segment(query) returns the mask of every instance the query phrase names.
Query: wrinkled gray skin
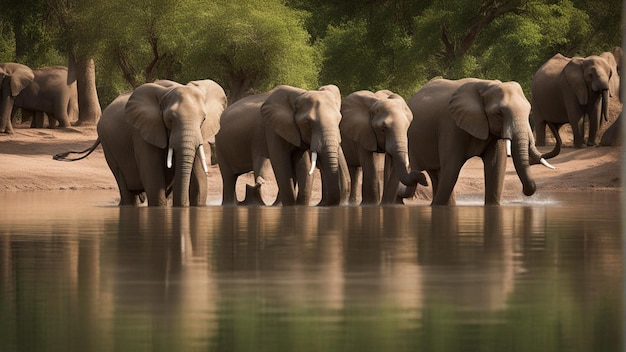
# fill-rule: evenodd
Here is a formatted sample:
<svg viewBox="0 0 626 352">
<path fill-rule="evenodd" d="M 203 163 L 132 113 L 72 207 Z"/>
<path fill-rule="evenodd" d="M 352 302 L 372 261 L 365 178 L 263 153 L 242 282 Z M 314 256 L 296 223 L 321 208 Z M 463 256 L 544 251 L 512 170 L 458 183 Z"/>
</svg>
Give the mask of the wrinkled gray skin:
<svg viewBox="0 0 626 352">
<path fill-rule="evenodd" d="M 585 58 L 569 58 L 557 53 L 536 71 L 531 84 L 534 128 L 536 133 L 537 145 L 545 145 L 545 128 L 547 124 L 557 139 L 554 151 L 546 154 L 546 158 L 552 157 L 558 154 L 560 146 L 560 138 L 557 134 L 561 126 L 568 123 L 572 126 L 575 147 L 580 148 L 585 145 L 584 132 L 584 118 L 586 114 L 589 119 L 589 135 L 586 145 L 597 145 L 597 132 L 603 119 L 605 119 L 608 112 L 608 97 L 619 93 L 609 88 L 619 86 L 610 81 L 615 80 L 619 81 L 619 77 L 608 62 L 600 56 L 593 55 Z"/>
<path fill-rule="evenodd" d="M 12 134 L 13 130 L 11 122 L 11 117 L 16 97 L 27 87 L 33 83 L 35 77 L 33 72 L 28 66 L 16 63 L 9 62 L 7 63 L 0 63 L 0 133 Z"/>
<path fill-rule="evenodd" d="M 502 139 L 509 139 L 512 143 L 512 156 L 516 171 L 523 186 L 523 193 L 528 196 L 535 194 L 536 186 L 530 174 L 529 165 L 540 161 L 542 154 L 536 149 L 529 121 L 530 105 L 518 83 L 467 78 L 459 80 L 438 79 L 428 83 L 415 93 L 408 103 L 414 117 L 408 130 L 409 144 L 409 154 L 411 170 L 425 170 L 430 176 L 433 188 L 433 205 L 456 204 L 453 191 L 462 167 L 469 158 L 477 156 L 483 159 L 485 176 L 485 204 L 500 204 L 506 169 L 506 151 Z"/>
<path fill-rule="evenodd" d="M 206 143 L 219 129 L 219 118 L 227 103 L 226 95 L 218 84 L 210 80 L 190 81 L 186 86 L 170 81 L 159 81 L 142 85 L 133 92 L 120 95 L 104 110 L 97 129 L 107 162 L 118 184 L 121 198 L 120 205 L 137 205 L 142 191 L 146 194 L 149 206 L 160 206 L 167 205 L 167 191 L 171 186 L 173 194 L 172 200 L 173 206 L 205 205 L 207 194 L 207 177 L 202 165 L 199 148 L 203 148 Z M 166 164 L 168 148 L 173 148 L 173 164 L 171 169 Z"/>
<path fill-rule="evenodd" d="M 382 199 L 382 203 L 394 203 L 396 199 L 396 188 L 389 189 L 399 181 L 406 186 L 415 187 L 418 183 L 427 185 L 424 175 L 419 172 L 409 170 L 408 147 L 407 131 L 413 115 L 402 97 L 387 90 L 382 90 L 375 93 L 368 91 L 358 91 L 349 95 L 342 100 L 342 119 L 340 125 L 342 137 L 342 146 L 350 172 L 351 182 L 350 203 L 357 203 L 358 169 L 362 169 L 362 204 L 377 204 L 381 202 L 381 198 L 379 174 L 383 174 L 380 166 L 379 157 L 384 155 L 387 160 L 388 167 L 384 176 Z"/>
<path fill-rule="evenodd" d="M 312 191 L 312 177 L 309 173 L 312 152 L 317 152 L 319 159 L 318 164 L 322 177 L 322 200 L 320 205 L 338 205 L 347 195 L 349 186 L 347 167 L 340 144 L 341 140 L 339 129 L 341 97 L 338 88 L 332 85 L 309 91 L 284 85 L 265 93 L 246 97 L 229 106 L 222 115 L 220 132 L 216 135 L 216 152 L 223 182 L 223 205 L 237 205 L 235 188 L 238 175 L 253 171 L 256 179 L 260 176 L 264 179 L 270 178 L 273 170 L 279 190 L 276 204 L 289 205 L 309 205 Z"/>
<path fill-rule="evenodd" d="M 75 79 L 68 79 L 68 67 L 58 66 L 44 67 L 32 70 L 34 77 L 33 83 L 24 88 L 16 98 L 14 104 L 14 108 L 20 108 L 24 111 L 29 111 L 35 115 L 31 127 L 43 127 L 44 113 L 48 116 L 48 128 L 56 128 L 58 123 L 58 127 L 70 127 L 71 123 L 78 119 L 78 97 L 76 83 Z"/>
</svg>

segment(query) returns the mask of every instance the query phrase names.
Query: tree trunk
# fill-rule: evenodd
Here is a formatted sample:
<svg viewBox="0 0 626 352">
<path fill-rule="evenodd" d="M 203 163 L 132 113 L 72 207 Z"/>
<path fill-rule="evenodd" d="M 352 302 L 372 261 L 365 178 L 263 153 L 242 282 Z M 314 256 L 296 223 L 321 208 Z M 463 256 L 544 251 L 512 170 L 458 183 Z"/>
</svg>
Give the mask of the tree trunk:
<svg viewBox="0 0 626 352">
<path fill-rule="evenodd" d="M 78 120 L 75 125 L 79 126 L 89 125 L 93 125 L 97 123 L 102 113 L 97 93 L 95 75 L 95 65 L 93 59 L 78 59 L 72 54 L 70 54 L 68 79 L 73 76 L 76 80 L 78 95 L 78 99 L 79 115 Z"/>
</svg>

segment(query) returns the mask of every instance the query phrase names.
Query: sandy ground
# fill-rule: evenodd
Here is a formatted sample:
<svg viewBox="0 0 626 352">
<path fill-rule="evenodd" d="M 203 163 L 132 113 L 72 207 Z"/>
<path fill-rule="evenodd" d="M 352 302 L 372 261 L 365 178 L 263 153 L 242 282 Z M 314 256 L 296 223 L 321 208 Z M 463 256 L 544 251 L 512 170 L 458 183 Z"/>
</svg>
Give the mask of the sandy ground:
<svg viewBox="0 0 626 352">
<path fill-rule="evenodd" d="M 105 160 L 102 148 L 98 147 L 92 155 L 80 161 L 72 162 L 63 162 L 52 160 L 54 154 L 70 150 L 83 150 L 90 146 L 98 137 L 94 126 L 76 127 L 65 129 L 31 129 L 25 124 L 16 126 L 14 135 L 0 135 L 0 191 L 91 190 L 110 190 L 116 192 L 117 186 Z M 565 144 L 561 154 L 549 161 L 558 169 L 551 170 L 539 165 L 532 166 L 531 171 L 537 183 L 537 194 L 544 192 L 582 190 L 616 191 L 621 189 L 620 163 L 621 149 L 617 147 L 589 147 L 581 149 L 572 148 L 571 131 L 568 124 L 561 129 Z M 456 195 L 469 194 L 479 194 L 483 192 L 483 174 L 482 161 L 476 157 L 468 161 L 462 171 L 456 187 Z M 211 165 L 209 173 L 209 204 L 218 203 L 221 198 L 221 178 L 217 165 Z M 518 197 L 522 194 L 521 185 L 515 173 L 510 157 L 505 182 L 504 197 Z M 266 201 L 275 197 L 275 182 L 268 181 L 263 190 Z M 240 179 L 238 186 L 239 199 L 243 198 L 245 183 L 253 184 L 252 175 L 246 175 Z M 429 190 L 418 192 L 422 196 L 413 201 L 426 201 Z M 319 183 L 314 190 L 313 200 L 319 199 Z M 541 152 L 548 152 L 552 146 L 540 147 Z M 611 119 L 615 118 L 617 112 L 613 109 Z"/>
</svg>

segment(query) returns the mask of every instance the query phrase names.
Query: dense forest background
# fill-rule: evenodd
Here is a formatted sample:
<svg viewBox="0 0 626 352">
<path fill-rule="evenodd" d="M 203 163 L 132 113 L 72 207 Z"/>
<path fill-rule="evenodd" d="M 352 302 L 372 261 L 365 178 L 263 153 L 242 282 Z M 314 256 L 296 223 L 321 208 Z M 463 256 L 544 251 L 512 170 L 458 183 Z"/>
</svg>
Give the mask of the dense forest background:
<svg viewBox="0 0 626 352">
<path fill-rule="evenodd" d="M 407 98 L 433 77 L 459 78 L 468 77 L 519 81 L 529 95 L 530 78 L 540 65 L 556 53 L 572 56 L 586 56 L 610 50 L 621 43 L 621 0 L 609 0 L 282 0 L 3 0 L 5 5 L 0 13 L 0 62 L 13 61 L 25 64 L 33 68 L 54 65 L 78 67 L 79 79 L 95 68 L 95 83 L 102 108 L 120 93 L 156 79 L 169 79 L 184 83 L 192 80 L 210 78 L 225 87 L 231 103 L 248 94 L 269 90 L 278 84 L 288 84 L 310 89 L 326 84 L 336 84 L 345 95 L 360 89 L 391 89 Z"/>
</svg>

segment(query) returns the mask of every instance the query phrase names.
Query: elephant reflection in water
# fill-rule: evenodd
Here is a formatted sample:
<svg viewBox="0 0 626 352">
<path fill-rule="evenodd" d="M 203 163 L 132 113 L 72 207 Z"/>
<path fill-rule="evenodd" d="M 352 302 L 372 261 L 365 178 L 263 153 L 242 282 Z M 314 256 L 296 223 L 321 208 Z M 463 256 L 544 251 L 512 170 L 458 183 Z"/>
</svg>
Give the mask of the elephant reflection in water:
<svg viewBox="0 0 626 352">
<path fill-rule="evenodd" d="M 430 226 L 418 235 L 418 262 L 422 268 L 425 307 L 431 302 L 449 302 L 464 308 L 485 311 L 501 310 L 506 308 L 509 296 L 513 293 L 517 274 L 527 271 L 514 252 L 519 246 L 516 241 L 524 241 L 525 234 L 533 233 L 533 228 L 544 225 L 533 224 L 532 208 L 505 208 L 497 206 L 480 207 L 432 207 Z"/>
<path fill-rule="evenodd" d="M 369 284 L 365 286 L 352 283 L 346 284 L 347 305 L 353 302 L 358 306 L 361 297 L 368 300 L 372 297 L 378 297 L 374 300 L 372 309 L 378 309 L 382 312 L 389 308 L 390 301 L 394 304 L 394 308 L 403 311 L 402 318 L 408 320 L 419 319 L 421 314 L 419 309 L 423 300 L 422 282 L 423 278 L 422 268 L 418 265 L 416 248 L 417 244 L 416 229 L 420 227 L 416 222 L 416 211 L 419 215 L 428 208 L 401 207 L 357 207 L 348 221 L 347 233 L 344 237 L 345 246 L 343 263 L 345 274 L 349 277 L 357 277 L 366 278 Z M 380 302 L 381 306 L 376 306 L 376 302 Z"/>
<path fill-rule="evenodd" d="M 340 309 L 343 301 L 343 269 L 342 265 L 344 247 L 341 234 L 345 231 L 342 217 L 350 209 L 343 207 L 333 209 L 323 208 L 307 208 L 305 212 L 301 207 L 291 208 L 265 207 L 225 207 L 223 211 L 222 227 L 216 243 L 215 256 L 215 271 L 222 273 L 237 274 L 241 280 L 253 280 L 268 297 L 271 303 L 282 306 L 299 307 L 311 305 L 311 300 L 318 302 L 325 308 Z M 220 282 L 220 292 L 229 292 L 235 289 L 230 281 Z"/>
<path fill-rule="evenodd" d="M 136 314 L 143 315 L 147 320 L 138 324 L 147 324 L 139 329 L 154 329 L 150 335 L 161 345 L 167 346 L 167 341 L 172 335 L 185 337 L 175 343 L 191 344 L 195 341 L 207 340 L 216 333 L 215 318 L 207 318 L 206 314 L 215 312 L 216 293 L 210 265 L 213 255 L 210 237 L 203 235 L 207 232 L 214 232 L 214 220 L 198 208 L 148 208 L 120 207 L 119 226 L 116 254 L 117 261 L 114 265 L 115 285 L 112 315 L 119 316 L 113 329 L 136 329 L 137 321 L 126 321 L 123 317 Z"/>
</svg>

